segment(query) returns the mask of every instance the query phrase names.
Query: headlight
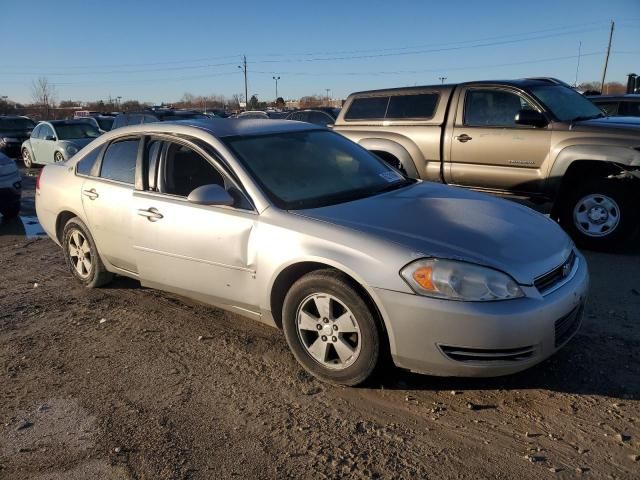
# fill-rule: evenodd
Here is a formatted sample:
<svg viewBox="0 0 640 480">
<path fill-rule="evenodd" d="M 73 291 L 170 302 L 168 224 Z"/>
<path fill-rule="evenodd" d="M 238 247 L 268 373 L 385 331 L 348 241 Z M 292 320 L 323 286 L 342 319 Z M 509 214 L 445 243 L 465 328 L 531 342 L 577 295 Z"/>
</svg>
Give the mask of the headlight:
<svg viewBox="0 0 640 480">
<path fill-rule="evenodd" d="M 78 152 L 78 150 L 75 146 L 71 145 L 67 145 L 66 150 L 66 151 L 69 155 L 73 155 Z"/>
<path fill-rule="evenodd" d="M 434 259 L 418 260 L 404 267 L 400 274 L 414 291 L 421 295 L 452 300 L 469 301 L 489 301 L 513 299 L 524 296 L 524 294 L 516 282 L 509 275 L 493 269 L 461 261 Z"/>
</svg>

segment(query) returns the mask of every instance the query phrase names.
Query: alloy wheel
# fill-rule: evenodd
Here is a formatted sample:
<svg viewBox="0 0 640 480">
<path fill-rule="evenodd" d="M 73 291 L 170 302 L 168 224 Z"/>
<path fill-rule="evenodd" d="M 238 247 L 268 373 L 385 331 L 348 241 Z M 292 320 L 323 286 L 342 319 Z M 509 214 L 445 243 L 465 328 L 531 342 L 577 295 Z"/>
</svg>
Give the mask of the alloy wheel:
<svg viewBox="0 0 640 480">
<path fill-rule="evenodd" d="M 84 235 L 81 231 L 74 229 L 69 237 L 67 249 L 72 266 L 79 277 L 86 280 L 91 274 L 93 265 L 91 251 L 89 243 Z"/>
<path fill-rule="evenodd" d="M 24 150 L 23 148 L 22 154 L 23 162 L 26 168 L 30 168 L 32 167 L 32 163 L 31 158 L 29 151 L 25 148 Z"/>
<path fill-rule="evenodd" d="M 63 155 L 59 152 L 55 152 L 54 157 L 54 161 L 57 162 L 63 162 L 64 160 L 64 159 Z"/>
<path fill-rule="evenodd" d="M 324 367 L 335 370 L 342 370 L 353 364 L 357 359 L 361 350 L 361 336 L 358 321 L 351 311 L 344 303 L 334 296 L 323 293 L 315 293 L 305 298 L 299 305 L 296 316 L 297 333 L 305 350 L 313 359 Z"/>
</svg>

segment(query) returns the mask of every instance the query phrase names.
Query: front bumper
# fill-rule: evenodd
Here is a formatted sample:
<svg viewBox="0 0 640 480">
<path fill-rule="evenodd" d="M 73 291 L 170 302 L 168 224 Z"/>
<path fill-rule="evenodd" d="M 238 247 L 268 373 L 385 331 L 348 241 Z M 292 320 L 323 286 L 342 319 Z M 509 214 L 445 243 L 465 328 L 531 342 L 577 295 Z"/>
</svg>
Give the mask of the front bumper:
<svg viewBox="0 0 640 480">
<path fill-rule="evenodd" d="M 539 298 L 524 297 L 519 299 L 493 302 L 462 302 L 442 300 L 376 288 L 374 290 L 380 300 L 389 335 L 393 361 L 399 367 L 420 373 L 441 376 L 487 377 L 511 374 L 528 368 L 548 358 L 569 341 L 579 328 L 589 282 L 588 271 L 584 257 L 578 253 L 580 261 L 576 274 L 570 281 L 554 292 Z"/>
</svg>

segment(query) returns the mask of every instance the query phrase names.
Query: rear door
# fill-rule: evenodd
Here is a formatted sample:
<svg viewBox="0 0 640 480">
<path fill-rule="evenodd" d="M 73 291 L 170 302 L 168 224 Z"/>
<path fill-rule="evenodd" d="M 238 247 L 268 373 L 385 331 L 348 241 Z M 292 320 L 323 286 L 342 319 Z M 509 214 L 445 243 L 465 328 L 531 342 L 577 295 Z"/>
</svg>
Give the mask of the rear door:
<svg viewBox="0 0 640 480">
<path fill-rule="evenodd" d="M 541 128 L 517 125 L 514 120 L 517 113 L 522 109 L 540 110 L 531 100 L 518 91 L 510 88 L 481 86 L 464 88 L 459 98 L 450 150 L 450 163 L 452 183 L 465 186 L 528 193 L 540 192 L 543 188 L 544 175 L 541 169 L 545 160 L 549 154 L 551 135 L 551 126 Z"/>
<path fill-rule="evenodd" d="M 82 202 L 92 236 L 102 257 L 116 267 L 135 273 L 137 269 L 133 248 L 132 221 L 132 199 L 134 188 L 136 167 L 140 142 L 140 137 L 127 137 L 111 142 L 100 156 L 97 164 L 93 169 L 94 176 L 88 176 L 83 183 L 82 192 Z"/>
<path fill-rule="evenodd" d="M 133 228 L 137 270 L 143 283 L 210 302 L 228 305 L 255 312 L 259 293 L 255 288 L 256 259 L 250 244 L 257 228 L 257 214 L 247 199 L 226 175 L 214 159 L 189 142 L 156 138 L 149 141 L 145 149 L 149 175 L 147 183 L 141 191 L 136 191 L 133 202 L 134 214 Z M 234 192 L 238 200 L 235 207 L 197 205 L 187 201 L 187 196 L 198 186 L 216 184 Z"/>
</svg>

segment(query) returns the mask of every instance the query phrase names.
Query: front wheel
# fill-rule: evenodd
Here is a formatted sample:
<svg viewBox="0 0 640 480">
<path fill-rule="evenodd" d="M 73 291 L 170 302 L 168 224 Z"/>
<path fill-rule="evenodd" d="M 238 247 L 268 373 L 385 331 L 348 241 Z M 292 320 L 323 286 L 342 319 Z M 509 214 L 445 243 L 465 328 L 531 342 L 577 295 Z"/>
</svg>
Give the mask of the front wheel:
<svg viewBox="0 0 640 480">
<path fill-rule="evenodd" d="M 288 344 L 299 363 L 310 373 L 323 381 L 350 386 L 363 383 L 372 375 L 379 361 L 381 346 L 381 333 L 374 315 L 362 297 L 352 286 L 345 276 L 334 270 L 320 270 L 306 275 L 293 284 L 285 298 L 283 312 L 283 329 Z"/>
<path fill-rule="evenodd" d="M 55 152 L 54 155 L 54 162 L 62 162 L 64 161 L 64 157 L 62 153 L 60 152 Z"/>
<path fill-rule="evenodd" d="M 638 208 L 633 199 L 632 190 L 627 182 L 617 179 L 593 179 L 575 187 L 564 197 L 560 210 L 560 222 L 565 229 L 574 239 L 578 245 L 587 248 L 601 250 L 610 250 L 620 245 L 630 237 L 634 230 L 638 216 Z"/>
<path fill-rule="evenodd" d="M 63 248 L 66 262 L 70 269 L 73 276 L 88 288 L 98 287 L 111 281 L 114 275 L 107 271 L 101 260 L 92 237 L 84 223 L 79 218 L 75 217 L 68 221 L 64 228 L 63 235 Z"/>
</svg>

